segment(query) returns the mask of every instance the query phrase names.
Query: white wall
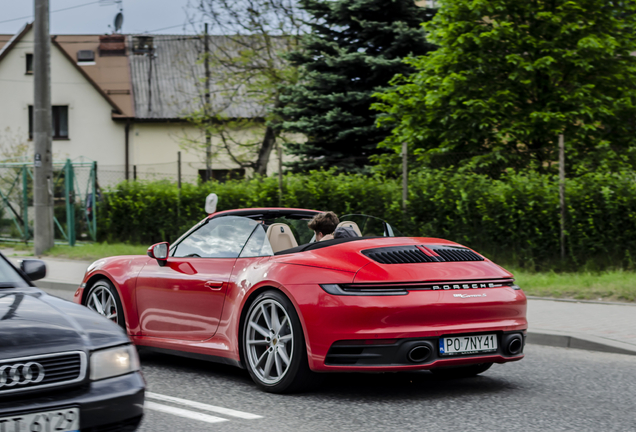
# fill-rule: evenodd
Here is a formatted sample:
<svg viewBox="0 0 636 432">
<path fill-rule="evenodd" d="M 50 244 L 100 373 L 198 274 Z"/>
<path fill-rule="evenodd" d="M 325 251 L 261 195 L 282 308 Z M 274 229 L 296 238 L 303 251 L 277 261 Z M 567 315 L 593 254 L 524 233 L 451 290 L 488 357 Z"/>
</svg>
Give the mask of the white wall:
<svg viewBox="0 0 636 432">
<path fill-rule="evenodd" d="M 125 160 L 124 149 L 124 124 L 113 121 L 111 117 L 112 107 L 63 55 L 53 44 L 51 50 L 51 96 L 52 105 L 68 105 L 68 116 L 69 140 L 53 140 L 53 153 L 55 161 L 70 158 L 76 160 L 98 161 L 98 165 L 123 165 Z M 10 136 L 19 136 L 23 141 L 28 141 L 28 106 L 33 104 L 33 75 L 26 75 L 26 53 L 33 53 L 33 30 L 30 30 L 11 50 L 0 62 L 0 134 L 6 135 L 8 127 Z"/>
<path fill-rule="evenodd" d="M 199 169 L 205 169 L 205 137 L 200 130 L 188 123 L 136 123 L 131 126 L 130 135 L 130 145 L 131 151 L 130 158 L 131 170 L 133 165 L 137 165 L 137 172 L 164 174 L 176 173 L 177 152 L 181 151 L 182 165 L 182 174 L 187 181 L 189 176 L 195 181 Z M 230 158 L 219 137 L 213 136 L 212 141 L 213 154 L 212 163 L 212 169 L 235 169 L 239 166 Z M 259 141 L 262 137 L 260 128 L 235 132 L 234 141 L 245 142 Z M 278 172 L 278 163 L 276 149 L 271 153 L 267 171 L 269 175 Z M 285 155 L 283 161 L 288 161 L 289 157 Z"/>
</svg>

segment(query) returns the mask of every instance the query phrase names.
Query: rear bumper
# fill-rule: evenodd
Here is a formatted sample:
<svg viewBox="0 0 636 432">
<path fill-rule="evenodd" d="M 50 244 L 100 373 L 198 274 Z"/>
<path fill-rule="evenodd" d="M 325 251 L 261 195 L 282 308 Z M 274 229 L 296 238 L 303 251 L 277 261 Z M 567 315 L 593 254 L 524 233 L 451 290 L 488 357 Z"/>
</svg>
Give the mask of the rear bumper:
<svg viewBox="0 0 636 432">
<path fill-rule="evenodd" d="M 330 349 L 326 357 L 323 371 L 389 371 L 412 370 L 425 370 L 440 367 L 455 366 L 482 363 L 503 363 L 522 359 L 526 336 L 525 331 L 495 332 L 498 346 L 495 352 L 446 356 L 440 354 L 439 343 L 441 338 L 426 338 L 387 340 L 365 340 L 363 345 L 356 341 L 337 341 Z M 521 349 L 512 353 L 507 349 L 509 342 L 516 337 L 521 339 Z"/>
<path fill-rule="evenodd" d="M 392 296 L 339 296 L 326 293 L 317 285 L 296 285 L 291 289 L 296 305 L 299 309 L 308 350 L 309 367 L 316 372 L 359 371 L 382 372 L 428 369 L 440 367 L 490 362 L 502 363 L 520 360 L 524 354 L 509 355 L 500 349 L 496 352 L 454 357 L 441 357 L 437 348 L 427 361 L 417 364 L 407 361 L 404 354 L 407 345 L 419 341 L 429 342 L 434 348 L 438 347 L 439 338 L 443 336 L 496 333 L 501 346 L 502 337 L 513 332 L 524 335 L 527 328 L 526 311 L 527 300 L 523 292 L 509 287 L 471 289 L 470 294 L 483 293 L 487 296 L 463 298 L 454 296 L 458 291 L 410 291 L 408 295 Z M 334 342 L 364 340 L 371 347 L 374 340 L 385 340 L 385 344 L 366 349 L 362 354 L 381 354 L 386 362 L 371 364 L 366 360 L 357 361 L 353 364 L 335 364 L 332 356 L 328 358 Z"/>
<path fill-rule="evenodd" d="M 4 417 L 29 413 L 53 411 L 59 408 L 72 407 L 80 407 L 80 428 L 82 432 L 94 432 L 110 430 L 127 431 L 132 431 L 136 430 L 143 416 L 143 409 L 145 389 L 145 383 L 140 371 L 118 377 L 91 382 L 79 388 L 41 394 L 32 394 L 28 397 L 17 397 L 0 399 L 0 417 Z"/>
</svg>

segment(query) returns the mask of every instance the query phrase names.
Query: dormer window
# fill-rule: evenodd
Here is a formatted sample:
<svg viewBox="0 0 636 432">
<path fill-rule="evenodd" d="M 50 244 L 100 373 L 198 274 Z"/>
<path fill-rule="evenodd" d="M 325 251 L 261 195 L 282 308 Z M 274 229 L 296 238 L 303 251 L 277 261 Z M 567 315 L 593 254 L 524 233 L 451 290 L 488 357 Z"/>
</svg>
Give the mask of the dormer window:
<svg viewBox="0 0 636 432">
<path fill-rule="evenodd" d="M 79 50 L 77 53 L 77 61 L 78 65 L 94 65 L 95 63 L 95 52 L 92 50 Z"/>
</svg>

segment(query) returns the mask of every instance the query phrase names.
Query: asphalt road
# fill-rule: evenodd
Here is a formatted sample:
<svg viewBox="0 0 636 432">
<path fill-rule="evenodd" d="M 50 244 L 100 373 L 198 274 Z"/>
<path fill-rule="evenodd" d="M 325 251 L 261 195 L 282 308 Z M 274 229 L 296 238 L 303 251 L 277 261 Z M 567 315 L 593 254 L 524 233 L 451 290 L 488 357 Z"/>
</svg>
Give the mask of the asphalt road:
<svg viewBox="0 0 636 432">
<path fill-rule="evenodd" d="M 312 392 L 294 395 L 273 395 L 262 392 L 255 387 L 246 372 L 229 366 L 152 353 L 142 353 L 142 369 L 148 384 L 149 398 L 141 431 L 330 431 L 565 431 L 636 431 L 636 358 L 632 356 L 538 346 L 526 346 L 526 359 L 519 362 L 494 366 L 480 377 L 456 380 L 443 380 L 426 372 L 402 374 L 347 374 L 329 375 L 319 387 Z M 238 411 L 228 413 L 221 408 Z M 180 398 L 175 400 L 164 396 Z"/>
<path fill-rule="evenodd" d="M 161 354 L 141 353 L 142 369 L 148 385 L 148 391 L 145 417 L 139 430 L 147 432 L 176 431 L 291 431 L 295 432 L 378 431 L 595 431 L 636 431 L 636 357 L 579 350 L 527 345 L 525 359 L 519 362 L 494 366 L 482 375 L 471 379 L 443 380 L 427 372 L 398 374 L 348 374 L 326 375 L 323 384 L 309 393 L 293 395 L 274 395 L 265 393 L 256 388 L 246 371 L 233 367 Z M 51 294 L 70 299 L 73 292 L 48 290 Z"/>
</svg>

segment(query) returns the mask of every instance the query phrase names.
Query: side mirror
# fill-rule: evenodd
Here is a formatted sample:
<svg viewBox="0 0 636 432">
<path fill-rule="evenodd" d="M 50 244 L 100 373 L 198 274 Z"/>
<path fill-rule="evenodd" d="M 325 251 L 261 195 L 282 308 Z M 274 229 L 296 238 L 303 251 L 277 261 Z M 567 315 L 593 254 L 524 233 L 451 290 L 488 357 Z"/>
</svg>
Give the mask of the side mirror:
<svg viewBox="0 0 636 432">
<path fill-rule="evenodd" d="M 160 266 L 164 266 L 167 261 L 169 248 L 169 242 L 163 242 L 159 243 L 153 245 L 148 248 L 147 252 L 148 256 L 157 260 Z"/>
<path fill-rule="evenodd" d="M 29 278 L 32 281 L 38 280 L 46 277 L 47 270 L 46 269 L 46 265 L 44 261 L 35 259 L 24 259 L 19 262 L 20 268 Z"/>
</svg>

